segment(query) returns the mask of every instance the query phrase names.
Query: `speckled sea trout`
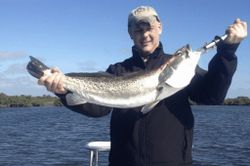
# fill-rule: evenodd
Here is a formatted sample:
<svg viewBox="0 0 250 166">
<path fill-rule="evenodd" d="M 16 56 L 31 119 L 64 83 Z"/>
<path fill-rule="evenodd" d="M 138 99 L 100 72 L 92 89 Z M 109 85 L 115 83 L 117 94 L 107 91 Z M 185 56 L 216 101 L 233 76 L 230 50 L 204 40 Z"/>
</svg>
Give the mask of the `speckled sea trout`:
<svg viewBox="0 0 250 166">
<path fill-rule="evenodd" d="M 143 106 L 141 112 L 145 113 L 149 111 L 160 101 L 174 94 L 188 85 L 195 74 L 195 69 L 199 60 L 202 51 L 192 51 L 188 44 L 177 51 L 161 66 L 155 70 L 131 73 L 123 76 L 113 76 L 106 73 L 70 73 L 65 75 L 64 88 L 71 92 L 70 98 L 74 101 L 74 99 L 81 100 L 81 104 L 86 102 L 114 108 L 130 108 Z M 31 59 L 27 66 L 28 71 L 33 77 L 39 78 L 42 76 L 51 74 L 50 68 L 45 65 L 34 57 L 30 57 Z M 70 106 L 77 103 L 71 102 Z"/>
</svg>

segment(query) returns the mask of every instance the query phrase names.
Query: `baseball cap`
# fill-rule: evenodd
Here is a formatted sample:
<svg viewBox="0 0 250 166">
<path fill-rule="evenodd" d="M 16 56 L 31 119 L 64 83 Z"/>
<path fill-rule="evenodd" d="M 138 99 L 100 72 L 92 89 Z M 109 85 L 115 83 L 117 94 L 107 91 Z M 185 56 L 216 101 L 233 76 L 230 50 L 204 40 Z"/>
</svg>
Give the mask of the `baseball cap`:
<svg viewBox="0 0 250 166">
<path fill-rule="evenodd" d="M 159 17 L 155 9 L 149 6 L 140 6 L 134 9 L 133 9 L 129 15 L 128 20 L 128 28 L 132 28 L 136 26 L 137 25 L 142 22 L 149 23 L 151 25 L 156 21 L 160 22 L 160 21 Z"/>
</svg>

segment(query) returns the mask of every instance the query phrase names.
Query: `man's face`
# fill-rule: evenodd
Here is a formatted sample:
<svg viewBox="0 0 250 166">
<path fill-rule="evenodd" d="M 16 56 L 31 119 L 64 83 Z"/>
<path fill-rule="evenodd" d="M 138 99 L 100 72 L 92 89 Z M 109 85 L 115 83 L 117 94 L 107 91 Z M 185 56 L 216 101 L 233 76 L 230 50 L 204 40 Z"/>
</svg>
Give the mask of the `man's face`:
<svg viewBox="0 0 250 166">
<path fill-rule="evenodd" d="M 131 37 L 134 42 L 135 47 L 141 51 L 144 57 L 154 52 L 154 50 L 158 47 L 160 38 L 160 35 L 162 31 L 162 27 L 160 23 L 156 21 L 154 21 L 156 22 L 151 25 L 148 23 L 141 23 L 135 27 L 130 30 L 129 33 Z"/>
</svg>

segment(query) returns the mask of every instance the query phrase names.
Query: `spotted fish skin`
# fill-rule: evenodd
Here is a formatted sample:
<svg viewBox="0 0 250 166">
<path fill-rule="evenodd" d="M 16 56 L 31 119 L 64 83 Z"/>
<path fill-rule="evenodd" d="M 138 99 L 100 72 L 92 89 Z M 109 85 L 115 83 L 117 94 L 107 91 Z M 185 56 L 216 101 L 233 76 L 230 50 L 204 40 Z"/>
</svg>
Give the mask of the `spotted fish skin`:
<svg viewBox="0 0 250 166">
<path fill-rule="evenodd" d="M 123 76 L 113 76 L 106 73 L 70 73 L 65 76 L 64 87 L 66 89 L 79 98 L 84 102 L 86 102 L 109 107 L 118 108 L 130 108 L 142 106 L 142 112 L 149 112 L 159 101 L 172 95 L 182 89 L 189 84 L 195 72 L 195 68 L 200 57 L 201 52 L 192 52 L 190 46 L 186 45 L 174 54 L 161 66 L 155 70 L 131 73 Z M 31 59 L 26 68 L 31 75 L 39 79 L 41 76 L 50 74 L 50 68 L 34 57 L 29 57 Z"/>
</svg>

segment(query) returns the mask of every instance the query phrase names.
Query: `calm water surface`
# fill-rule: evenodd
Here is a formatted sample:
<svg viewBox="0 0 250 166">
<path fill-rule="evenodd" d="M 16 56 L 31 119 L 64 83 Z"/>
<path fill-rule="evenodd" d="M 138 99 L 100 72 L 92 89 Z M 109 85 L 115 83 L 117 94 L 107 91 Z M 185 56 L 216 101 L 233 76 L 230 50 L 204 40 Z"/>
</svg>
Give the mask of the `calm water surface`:
<svg viewBox="0 0 250 166">
<path fill-rule="evenodd" d="M 193 151 L 195 163 L 198 165 L 221 166 L 223 165 L 228 166 L 250 166 L 250 107 L 238 106 L 194 106 L 193 110 L 195 117 L 194 144 Z"/>
<path fill-rule="evenodd" d="M 88 141 L 109 140 L 109 116 L 98 118 L 89 118 L 70 111 L 62 107 L 39 107 L 37 108 L 0 108 L 0 166 L 41 166 L 45 165 L 52 166 L 83 166 L 88 165 L 88 151 L 83 147 Z M 193 151 L 194 165 L 207 166 L 219 166 L 223 165 L 230 166 L 250 166 L 250 107 L 228 106 L 194 106 L 193 110 L 195 118 L 194 143 Z M 101 152 L 100 156 L 101 166 L 107 166 L 108 152 Z"/>
</svg>

